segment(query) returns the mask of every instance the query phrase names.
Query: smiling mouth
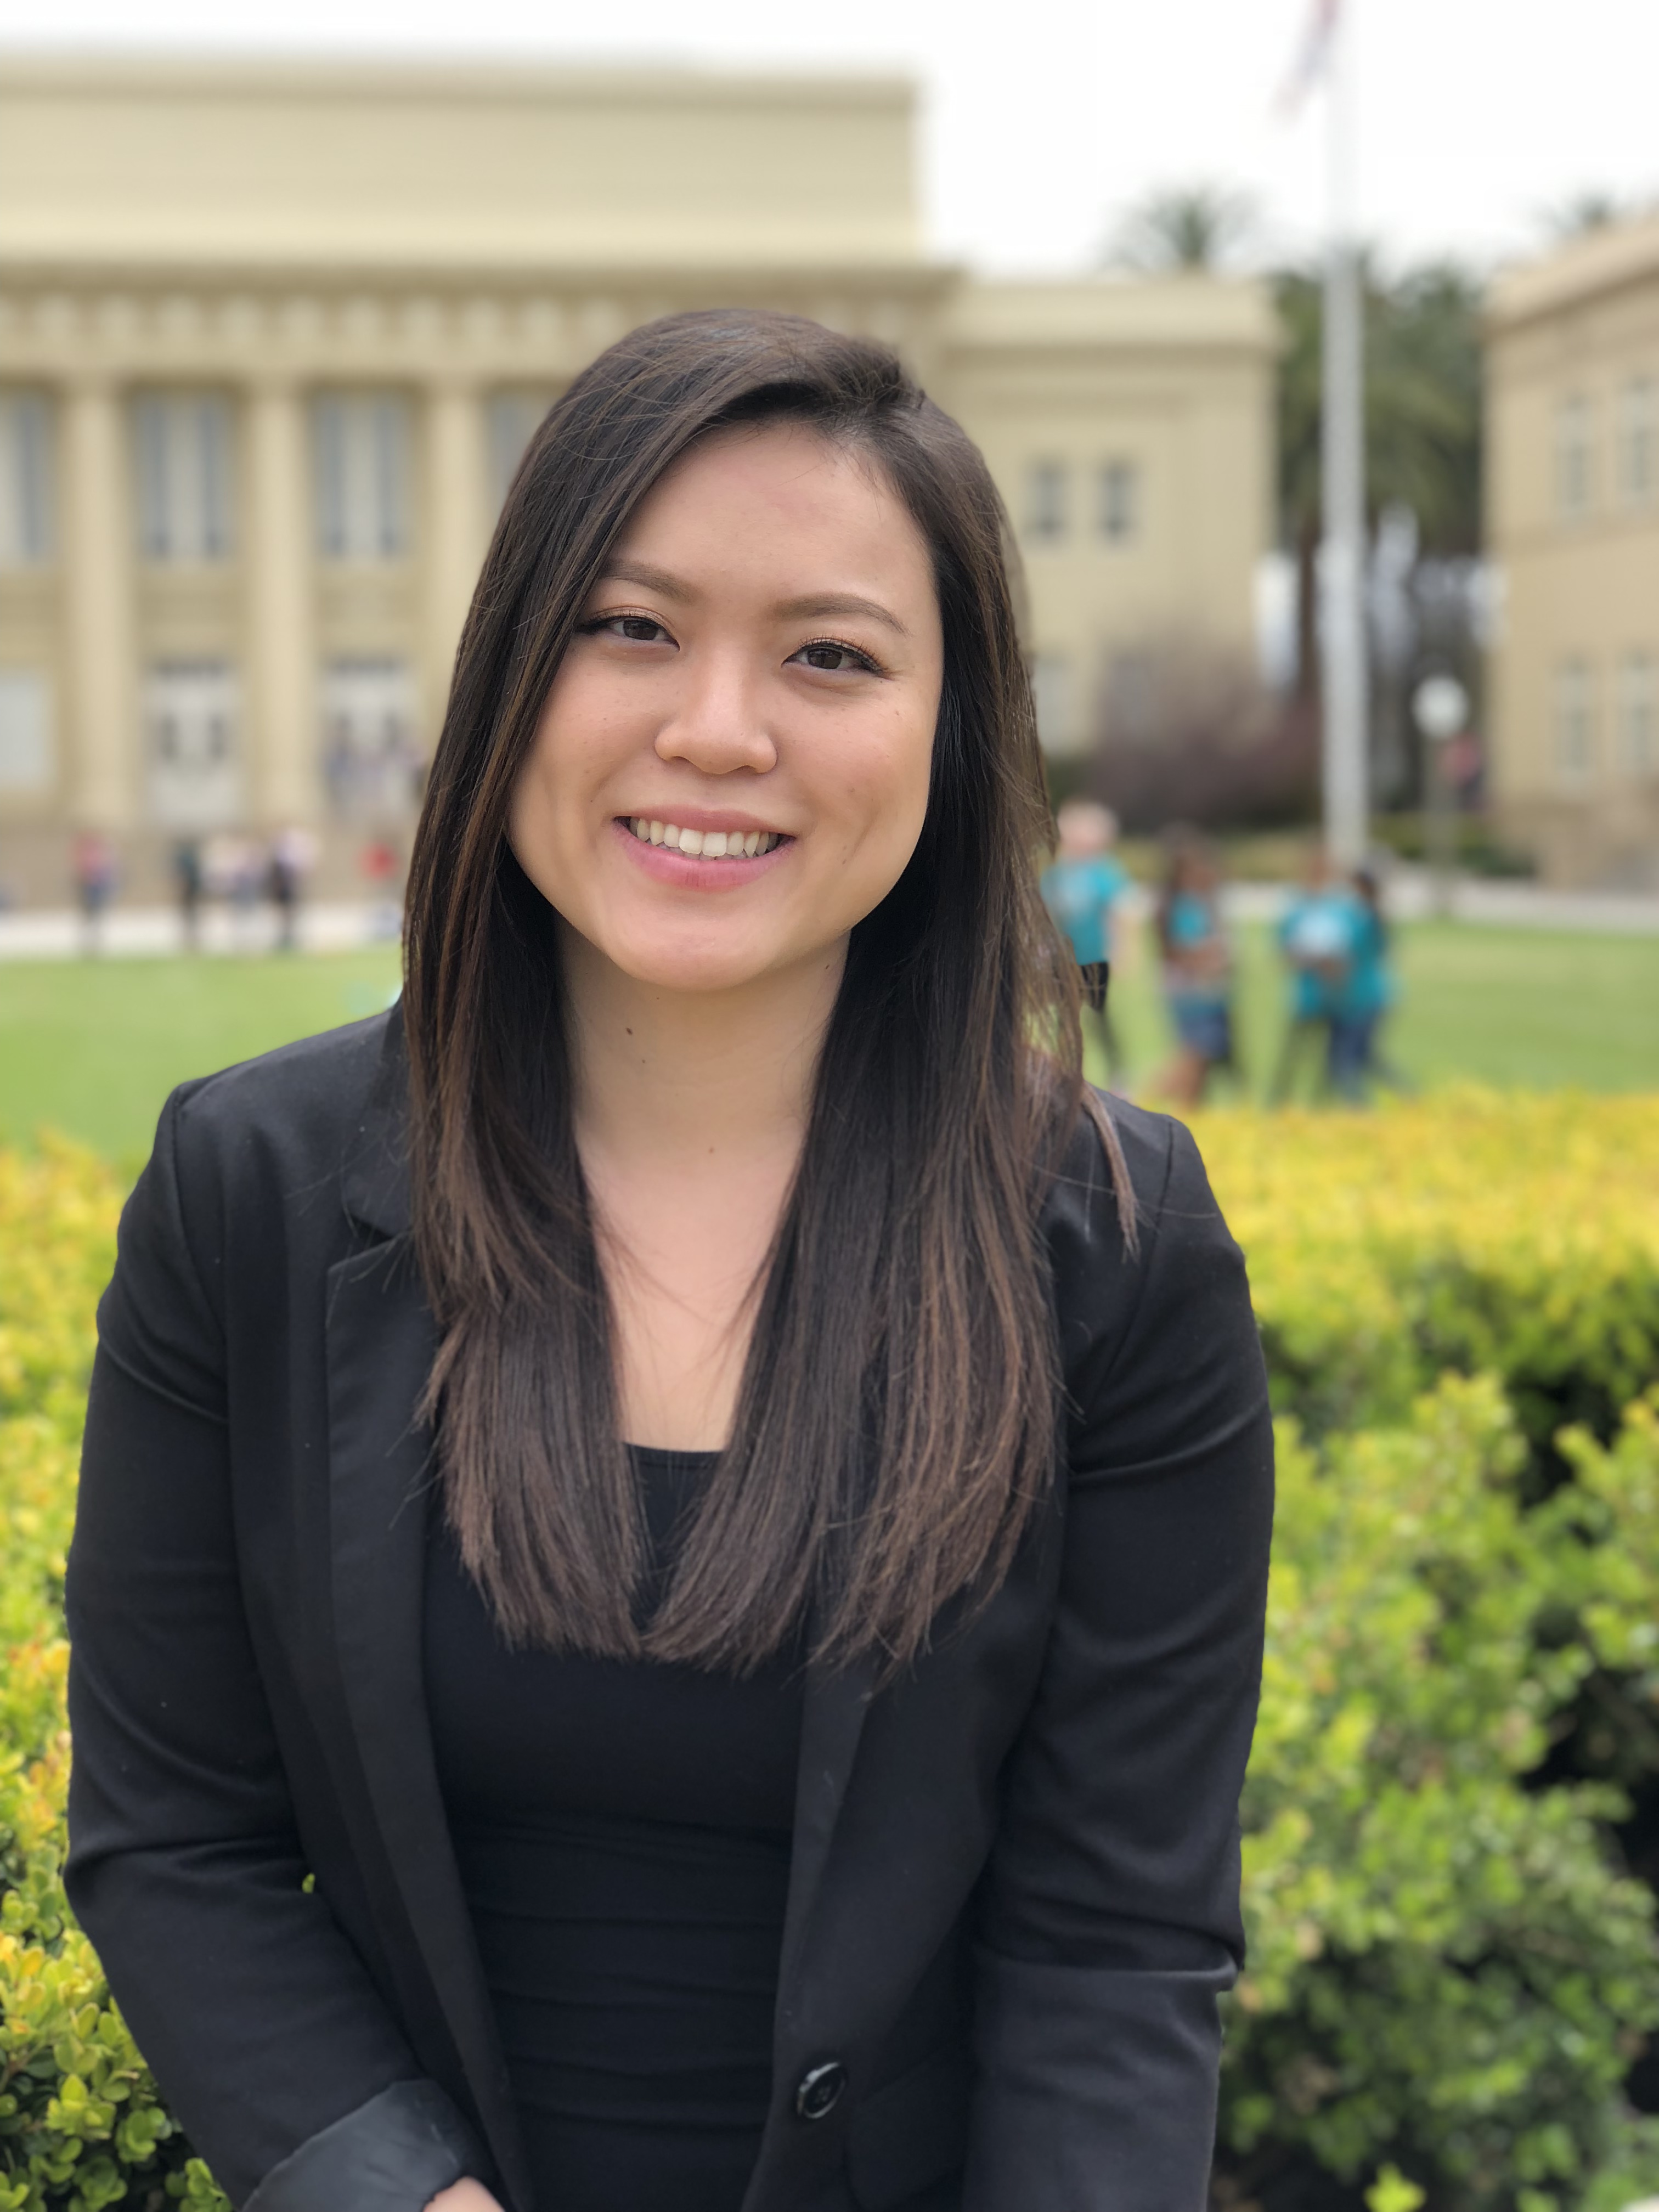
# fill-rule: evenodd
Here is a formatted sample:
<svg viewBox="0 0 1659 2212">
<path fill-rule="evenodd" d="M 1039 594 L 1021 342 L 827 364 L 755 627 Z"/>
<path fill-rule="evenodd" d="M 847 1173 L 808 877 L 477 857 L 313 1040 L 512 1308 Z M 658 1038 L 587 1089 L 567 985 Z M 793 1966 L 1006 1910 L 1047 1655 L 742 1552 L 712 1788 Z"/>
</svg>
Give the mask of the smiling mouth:
<svg viewBox="0 0 1659 2212">
<path fill-rule="evenodd" d="M 700 830 L 648 817 L 618 817 L 638 842 L 679 851 L 690 857 L 709 859 L 751 859 L 771 851 L 787 840 L 782 833 L 757 830 Z"/>
</svg>

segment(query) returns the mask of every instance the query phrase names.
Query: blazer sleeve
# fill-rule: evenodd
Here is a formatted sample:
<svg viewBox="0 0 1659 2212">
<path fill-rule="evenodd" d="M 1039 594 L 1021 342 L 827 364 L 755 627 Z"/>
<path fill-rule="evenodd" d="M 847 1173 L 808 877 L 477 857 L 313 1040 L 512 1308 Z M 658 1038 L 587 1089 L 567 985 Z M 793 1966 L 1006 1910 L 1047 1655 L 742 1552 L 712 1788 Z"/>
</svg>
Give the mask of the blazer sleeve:
<svg viewBox="0 0 1659 2212">
<path fill-rule="evenodd" d="M 67 1587 L 73 1757 L 66 1888 L 135 2037 L 173 2111 L 234 2202 L 271 2212 L 416 2212 L 462 2172 L 488 2171 L 465 2120 L 423 2070 L 324 1899 L 313 1893 L 240 1596 L 231 1503 L 220 1318 L 191 1255 L 176 1162 L 179 1093 L 163 1112 L 155 1153 L 122 1215 L 116 1273 L 102 1304 Z"/>
<path fill-rule="evenodd" d="M 1217 2002 L 1243 1961 L 1237 1810 L 1257 1709 L 1272 1512 L 1273 1446 L 1265 1373 L 1241 1255 L 1215 1206 L 1194 1140 L 1182 1126 L 1137 1115 L 1131 1153 L 1142 1219 L 1140 1255 L 1127 1258 L 1100 1182 L 1085 1212 L 1094 1227 L 1061 1236 L 1056 1280 L 1071 1403 L 1069 1490 L 1058 1603 L 1036 1697 L 1007 1770 L 1003 1809 L 983 1898 L 975 2003 L 976 2087 L 963 2212 L 1204 2212 L 1212 2152 L 1220 2040 Z"/>
</svg>

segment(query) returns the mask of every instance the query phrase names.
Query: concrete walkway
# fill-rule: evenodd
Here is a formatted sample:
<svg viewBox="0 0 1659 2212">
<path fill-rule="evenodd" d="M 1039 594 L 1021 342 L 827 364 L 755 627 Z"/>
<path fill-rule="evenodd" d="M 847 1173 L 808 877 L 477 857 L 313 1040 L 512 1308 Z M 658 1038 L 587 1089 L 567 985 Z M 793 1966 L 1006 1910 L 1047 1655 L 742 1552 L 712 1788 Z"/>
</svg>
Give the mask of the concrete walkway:
<svg viewBox="0 0 1659 2212">
<path fill-rule="evenodd" d="M 1452 915 L 1470 923 L 1511 927 L 1659 935 L 1659 896 L 1552 891 L 1525 883 L 1470 879 L 1457 882 L 1452 892 Z M 298 928 L 301 951 L 337 951 L 396 942 L 399 919 L 394 908 L 359 902 L 310 905 L 301 910 Z M 87 950 L 85 927 L 79 915 L 70 909 L 37 909 L 0 914 L 0 961 L 78 957 Z M 98 951 L 110 957 L 157 957 L 183 950 L 182 928 L 175 908 L 116 907 L 102 920 Z M 204 909 L 201 950 L 209 954 L 229 956 L 270 952 L 275 946 L 276 921 L 268 905 L 240 914 L 216 903 Z M 1224 897 L 1230 917 L 1239 921 L 1272 921 L 1281 913 L 1293 887 L 1283 884 L 1244 883 L 1228 885 Z M 1389 882 L 1389 913 L 1398 921 L 1422 920 L 1434 910 L 1433 886 L 1425 872 L 1402 869 Z M 1152 896 L 1142 890 L 1135 903 L 1144 915 L 1152 910 Z"/>
<path fill-rule="evenodd" d="M 300 951 L 332 952 L 397 943 L 401 917 L 394 906 L 359 902 L 308 905 L 301 909 L 297 930 Z M 52 960 L 80 957 L 88 950 L 86 923 L 73 909 L 33 909 L 0 914 L 0 960 Z M 182 925 L 175 908 L 116 907 L 101 918 L 95 947 L 100 956 L 153 958 L 174 955 L 185 949 Z M 208 955 L 233 956 L 269 953 L 276 948 L 276 919 L 268 904 L 240 913 L 216 902 L 203 908 L 200 949 Z"/>
</svg>

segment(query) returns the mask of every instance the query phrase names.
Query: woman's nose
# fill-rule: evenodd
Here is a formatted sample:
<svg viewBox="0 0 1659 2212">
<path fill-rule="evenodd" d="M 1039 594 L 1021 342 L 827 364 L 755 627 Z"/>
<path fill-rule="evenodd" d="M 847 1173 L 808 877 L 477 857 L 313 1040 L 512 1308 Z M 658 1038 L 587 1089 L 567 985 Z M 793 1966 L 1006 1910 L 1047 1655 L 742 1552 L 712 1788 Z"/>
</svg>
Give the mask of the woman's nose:
<svg viewBox="0 0 1659 2212">
<path fill-rule="evenodd" d="M 690 682 L 676 713 L 662 726 L 654 749 L 662 760 L 680 760 L 705 774 L 720 776 L 742 769 L 763 774 L 777 763 L 777 749 L 756 685 L 743 669 L 729 664 L 711 664 Z"/>
</svg>

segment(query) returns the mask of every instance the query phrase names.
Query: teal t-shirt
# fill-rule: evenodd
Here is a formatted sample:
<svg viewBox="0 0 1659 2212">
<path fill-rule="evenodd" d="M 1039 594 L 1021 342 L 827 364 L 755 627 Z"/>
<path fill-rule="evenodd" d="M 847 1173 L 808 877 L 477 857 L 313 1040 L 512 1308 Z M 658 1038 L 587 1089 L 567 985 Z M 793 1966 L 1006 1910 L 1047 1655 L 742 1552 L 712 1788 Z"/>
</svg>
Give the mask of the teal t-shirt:
<svg viewBox="0 0 1659 2212">
<path fill-rule="evenodd" d="M 1346 890 L 1333 888 L 1302 894 L 1292 902 L 1279 927 L 1279 942 L 1291 966 L 1292 1012 L 1297 1019 L 1328 1019 L 1337 1009 L 1352 975 L 1361 914 L 1358 902 Z"/>
<path fill-rule="evenodd" d="M 1394 1002 L 1397 990 L 1389 955 L 1388 929 L 1377 914 L 1367 906 L 1357 906 L 1352 947 L 1348 974 L 1337 995 L 1336 1012 L 1351 1018 L 1381 1014 Z"/>
<path fill-rule="evenodd" d="M 1192 891 L 1179 891 L 1171 898 L 1164 918 L 1168 945 L 1172 953 L 1191 952 L 1220 939 L 1222 933 L 1216 908 L 1211 900 Z M 1199 976 L 1170 965 L 1166 969 L 1166 993 L 1171 1006 L 1206 1006 L 1226 1005 L 1231 994 L 1225 973 Z"/>
<path fill-rule="evenodd" d="M 1043 873 L 1041 886 L 1042 896 L 1058 927 L 1069 939 L 1079 964 L 1090 964 L 1110 958 L 1109 922 L 1112 907 L 1127 886 L 1128 876 L 1118 862 L 1103 855 L 1083 860 L 1057 861 Z"/>
</svg>

